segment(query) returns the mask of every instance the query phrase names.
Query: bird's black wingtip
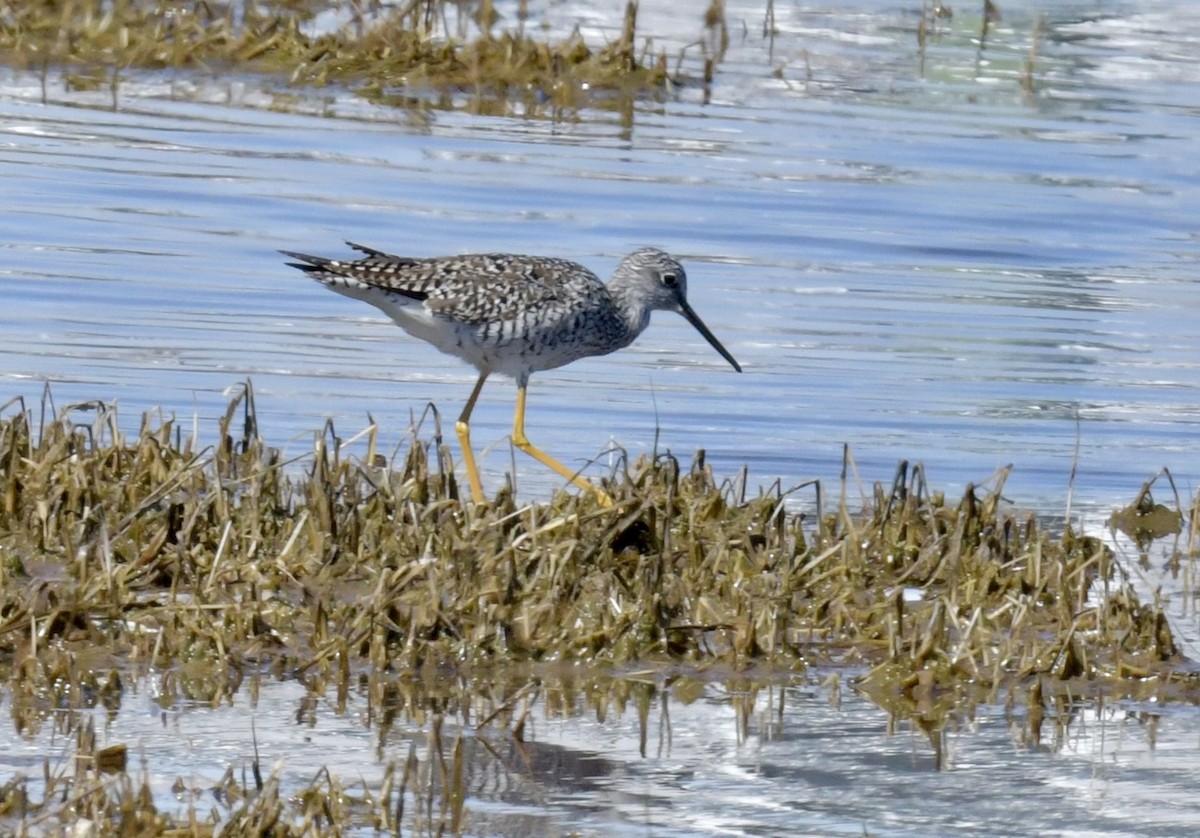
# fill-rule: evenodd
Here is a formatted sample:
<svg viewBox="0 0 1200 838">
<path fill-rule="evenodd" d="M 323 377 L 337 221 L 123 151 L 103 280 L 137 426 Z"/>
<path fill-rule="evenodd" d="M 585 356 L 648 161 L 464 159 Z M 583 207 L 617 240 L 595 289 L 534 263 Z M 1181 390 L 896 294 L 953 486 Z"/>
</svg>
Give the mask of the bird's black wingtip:
<svg viewBox="0 0 1200 838">
<path fill-rule="evenodd" d="M 365 255 L 367 258 L 378 258 L 387 259 L 395 261 L 404 261 L 404 257 L 397 256 L 392 254 L 351 241 L 347 240 L 345 244 L 354 250 Z"/>
<path fill-rule="evenodd" d="M 297 261 L 290 261 L 285 263 L 286 265 L 306 272 L 310 272 L 322 269 L 328 260 L 308 254 L 286 250 L 278 250 L 279 253 Z"/>
<path fill-rule="evenodd" d="M 368 258 L 376 258 L 407 265 L 416 262 L 413 258 L 389 253 L 355 242 L 347 240 L 345 244 L 355 251 L 363 254 Z"/>
</svg>

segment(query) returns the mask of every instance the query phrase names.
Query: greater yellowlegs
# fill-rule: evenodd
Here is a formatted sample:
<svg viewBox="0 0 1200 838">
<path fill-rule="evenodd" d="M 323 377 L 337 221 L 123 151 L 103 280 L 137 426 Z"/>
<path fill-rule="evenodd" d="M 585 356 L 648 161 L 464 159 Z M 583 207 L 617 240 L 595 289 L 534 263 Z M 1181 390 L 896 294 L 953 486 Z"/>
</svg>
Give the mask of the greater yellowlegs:
<svg viewBox="0 0 1200 838">
<path fill-rule="evenodd" d="M 336 260 L 287 251 L 281 253 L 299 261 L 287 263 L 334 291 L 373 304 L 412 335 L 470 363 L 480 374 L 456 425 L 473 499 L 482 503 L 484 495 L 469 437 L 469 420 L 484 383 L 493 371 L 516 379 L 517 392 L 512 444 L 580 487 L 594 492 L 605 506 L 610 502 L 604 492 L 535 446 L 525 437 L 524 420 L 527 385 L 532 372 L 556 368 L 584 357 L 606 354 L 630 345 L 649 324 L 651 311 L 666 310 L 681 313 L 739 373 L 742 369 L 689 305 L 686 296 L 686 273 L 678 261 L 659 249 L 641 248 L 623 258 L 607 285 L 583 265 L 563 259 L 511 254 L 486 254 L 423 258 L 396 256 L 347 242 L 366 257 L 353 260 Z"/>
</svg>

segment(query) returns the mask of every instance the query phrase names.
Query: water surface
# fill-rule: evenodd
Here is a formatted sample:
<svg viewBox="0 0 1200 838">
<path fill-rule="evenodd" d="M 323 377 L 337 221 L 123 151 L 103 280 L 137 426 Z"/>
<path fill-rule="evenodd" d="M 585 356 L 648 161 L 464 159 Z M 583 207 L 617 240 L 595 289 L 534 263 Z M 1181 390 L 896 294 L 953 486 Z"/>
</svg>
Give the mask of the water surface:
<svg viewBox="0 0 1200 838">
<path fill-rule="evenodd" d="M 375 420 L 396 446 L 428 402 L 455 417 L 475 378 L 471 369 L 408 338 L 370 308 L 327 292 L 285 266 L 277 248 L 341 254 L 343 238 L 411 255 L 508 250 L 575 258 L 605 276 L 623 253 L 647 243 L 674 251 L 687 263 L 692 303 L 746 369 L 738 376 L 679 318 L 661 314 L 632 349 L 533 377 L 528 418 L 530 437 L 566 462 L 603 471 L 614 443 L 633 454 L 668 449 L 686 460 L 700 447 L 723 478 L 748 465 L 751 486 L 837 478 L 848 445 L 864 480 L 889 479 L 900 458 L 924 462 L 931 484 L 952 492 L 1013 465 L 1005 493 L 1017 503 L 1059 514 L 1076 464 L 1075 506 L 1096 513 L 1127 502 L 1164 465 L 1189 496 L 1200 479 L 1197 267 L 1200 257 L 1200 19 L 1181 1 L 1055 3 L 1051 10 L 1013 0 L 981 49 L 978 19 L 963 7 L 917 50 L 917 9 L 888 3 L 775 4 L 777 35 L 762 38 L 763 4 L 730 2 L 731 48 L 710 91 L 695 83 L 625 114 L 596 108 L 559 121 L 427 110 L 415 114 L 373 107 L 337 91 L 317 91 L 296 114 L 268 110 L 277 82 L 149 75 L 128 78 L 116 112 L 105 94 L 71 93 L 8 70 L 0 94 L 0 404 L 19 396 L 36 406 L 48 381 L 55 404 L 116 399 L 131 430 L 142 411 L 160 408 L 213 435 L 229 387 L 253 379 L 262 431 L 271 443 L 301 455 L 328 417 L 346 437 Z M 839 706 L 813 685 L 787 686 L 781 715 L 757 711 L 745 736 L 727 688 L 713 684 L 698 701 L 669 697 L 671 744 L 643 755 L 631 717 L 538 720 L 532 741 L 589 770 L 583 783 L 498 770 L 469 800 L 474 834 L 845 834 L 1195 834 L 1198 819 L 1194 707 L 1083 703 L 1055 742 L 1032 748 L 1002 708 L 984 708 L 948 733 L 940 760 L 924 734 L 890 730 L 886 714 L 846 692 Z M 427 729 L 414 723 L 380 744 L 358 709 L 331 710 L 322 694 L 301 737 L 302 684 L 287 681 L 219 708 L 152 700 L 152 678 L 101 729 L 141 750 L 158 776 L 184 775 L 202 790 L 248 753 L 247 717 L 253 712 L 267 763 L 281 756 L 293 788 L 308 782 L 314 761 L 369 785 Z M 489 488 L 510 471 L 511 386 L 498 380 L 488 386 L 473 418 Z M 531 4 L 535 19 L 596 39 L 619 28 L 621 4 Z M 644 0 L 639 23 L 673 51 L 701 36 L 700 18 Z M 5 772 L 40 773 L 43 758 L 70 750 L 47 732 L 26 739 L 0 729 Z M 561 482 L 527 459 L 515 459 L 522 497 L 537 500 Z M 1019 83 L 1038 11 L 1047 12 L 1030 93 Z M 1150 565 L 1145 597 L 1163 580 Z"/>
<path fill-rule="evenodd" d="M 230 807 L 221 792 L 230 765 L 237 783 L 253 789 L 251 769 L 256 756 L 265 776 L 277 770 L 286 795 L 310 787 L 330 793 L 319 765 L 338 778 L 350 800 L 379 795 L 388 764 L 403 765 L 412 750 L 420 765 L 409 790 L 436 787 L 431 813 L 417 796 L 406 800 L 404 834 L 434 834 L 442 812 L 435 719 L 441 707 L 441 752 L 448 765 L 460 734 L 464 758 L 464 835 L 696 836 L 701 835 L 853 836 L 1026 835 L 1183 836 L 1200 829 L 1200 811 L 1193 792 L 1199 779 L 1195 706 L 1087 699 L 1048 713 L 1039 738 L 1032 737 L 1024 711 L 985 706 L 948 718 L 892 719 L 852 691 L 806 681 L 771 686 L 742 679 L 705 683 L 685 678 L 670 686 L 648 674 L 602 685 L 566 687 L 551 676 L 530 706 L 521 742 L 503 722 L 480 724 L 504 693 L 496 692 L 491 703 L 468 692 L 438 701 L 401 703 L 390 722 L 360 689 L 344 697 L 297 681 L 245 683 L 241 691 L 215 704 L 188 695 L 182 678 L 166 691 L 161 673 L 130 680 L 119 713 L 94 712 L 98 746 L 127 742 L 132 766 L 145 764 L 158 805 L 168 814 L 228 817 Z M 69 767 L 75 737 L 54 733 L 64 714 L 0 755 L 0 770 L 29 776 L 35 800 L 44 759 L 57 774 Z M 372 804 L 359 804 L 364 819 Z"/>
<path fill-rule="evenodd" d="M 210 81 L 191 102 L 177 98 L 195 79 L 132 78 L 115 113 L 105 94 L 67 93 L 10 71 L 0 102 L 0 168 L 5 224 L 0 285 L 0 398 L 37 397 L 48 380 L 57 403 L 116 398 L 130 421 L 154 406 L 212 426 L 227 387 L 252 376 L 266 435 L 300 452 L 328 416 L 347 437 L 374 418 L 397 444 L 426 402 L 456 416 L 475 376 L 463 365 L 407 338 L 368 307 L 330 294 L 283 266 L 276 247 L 342 254 L 344 238 L 414 255 L 507 249 L 572 257 L 606 276 L 622 253 L 645 243 L 671 249 L 689 265 L 692 302 L 747 370 L 738 376 L 679 318 L 662 314 L 631 350 L 534 376 L 528 424 L 533 440 L 576 466 L 618 444 L 634 455 L 658 447 L 688 458 L 702 446 L 722 476 L 748 464 L 754 483 L 836 477 L 847 444 L 866 479 L 887 479 L 899 458 L 924 461 L 934 483 L 952 490 L 1013 464 L 1008 493 L 1019 503 L 1061 508 L 1078 447 L 1077 501 L 1106 507 L 1129 500 L 1141 482 L 1166 465 L 1189 492 L 1200 470 L 1194 438 L 1200 381 L 1195 352 L 1198 185 L 1198 30 L 1176 2 L 1056 4 L 1038 44 L 1034 94 L 1018 83 L 1036 15 L 1032 4 L 1009 3 L 980 51 L 976 20 L 963 10 L 917 53 L 916 11 L 881 3 L 777 8 L 774 40 L 761 38 L 762 7 L 748 3 L 729 8 L 733 43 L 708 98 L 697 83 L 637 107 L 630 120 L 599 109 L 559 122 L 427 110 L 418 119 L 326 92 L 313 108 L 336 116 L 269 113 L 254 81 Z M 491 487 L 509 470 L 512 388 L 491 383 L 474 417 Z M 672 50 L 701 31 L 648 2 L 640 25 Z M 537 10 L 554 27 L 610 35 L 619 18 L 557 6 Z M 520 459 L 517 478 L 529 498 L 541 496 L 559 479 Z"/>
</svg>

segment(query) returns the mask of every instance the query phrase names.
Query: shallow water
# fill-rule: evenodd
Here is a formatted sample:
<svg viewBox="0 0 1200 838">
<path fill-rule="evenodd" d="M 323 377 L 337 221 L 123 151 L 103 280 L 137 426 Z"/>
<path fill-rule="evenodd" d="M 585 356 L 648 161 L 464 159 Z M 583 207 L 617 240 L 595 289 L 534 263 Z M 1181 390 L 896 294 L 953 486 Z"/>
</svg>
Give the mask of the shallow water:
<svg viewBox="0 0 1200 838">
<path fill-rule="evenodd" d="M 578 689 L 575 700 L 533 701 L 520 743 L 501 722 L 480 725 L 486 702 L 464 696 L 441 705 L 474 707 L 468 722 L 451 710 L 440 727 L 442 754 L 447 763 L 462 731 L 466 801 L 462 828 L 465 835 L 693 836 L 698 835 L 992 836 L 997 835 L 1190 835 L 1200 828 L 1200 810 L 1192 792 L 1200 779 L 1195 706 L 1083 700 L 1059 713 L 1049 712 L 1039 742 L 1032 741 L 1024 713 L 984 706 L 963 717 L 919 731 L 911 720 L 894 720 L 849 690 L 805 683 L 748 690 L 747 681 L 703 683 L 685 679 L 668 688 L 654 678 L 634 678 L 622 688 L 627 704 L 608 700 L 602 714 L 582 696 L 605 696 L 605 688 Z M 158 805 L 168 814 L 229 815 L 220 792 L 226 768 L 252 789 L 251 768 L 256 751 L 264 776 L 277 767 L 286 795 L 313 785 L 329 793 L 316 767 L 326 766 L 353 800 L 379 795 L 388 764 L 403 766 L 412 748 L 421 765 L 410 789 L 429 789 L 431 767 L 438 774 L 432 705 L 403 711 L 386 727 L 363 693 L 352 690 L 341 705 L 333 691 L 310 690 L 297 681 L 259 683 L 213 706 L 203 701 L 164 697 L 159 674 L 133 680 L 121 709 L 111 720 L 95 712 L 98 746 L 126 743 L 134 776 L 146 765 Z M 53 735 L 50 722 L 37 735 L 16 743 L 0 759 L 0 771 L 24 773 L 35 801 L 45 758 L 57 774 L 70 766 L 74 736 Z M 425 805 L 410 797 L 405 807 L 404 833 L 434 834 L 442 801 L 436 792 L 431 823 Z M 358 807 L 364 819 L 373 806 Z"/>
<path fill-rule="evenodd" d="M 37 79 L 11 73 L 0 96 L 0 174 L 6 226 L 0 263 L 0 398 L 37 398 L 48 380 L 57 403 L 116 398 L 132 425 L 141 411 L 159 406 L 211 429 L 228 386 L 253 377 L 264 433 L 299 453 L 328 416 L 347 437 L 375 418 L 396 444 L 427 401 L 456 416 L 474 378 L 469 368 L 407 338 L 367 306 L 329 294 L 284 266 L 276 247 L 340 255 L 344 238 L 416 255 L 498 249 L 576 257 L 603 275 L 632 247 L 652 243 L 681 254 L 689 268 L 693 304 L 746 368 L 737 376 L 680 318 L 663 314 L 631 350 L 535 376 L 530 396 L 529 435 L 570 464 L 580 466 L 615 443 L 636 454 L 660 446 L 686 459 L 703 446 L 722 477 L 749 465 L 752 485 L 837 477 L 845 444 L 867 480 L 888 479 L 900 458 L 925 462 L 932 484 L 954 491 L 1012 463 L 1007 493 L 1019 503 L 1062 509 L 1077 445 L 1076 502 L 1106 507 L 1127 501 L 1163 465 L 1190 491 L 1200 471 L 1194 438 L 1200 381 L 1196 352 L 1198 232 L 1200 29 L 1177 3 L 1086 3 L 1056 7 L 1039 44 L 1035 96 L 1017 83 L 1035 17 L 1032 4 L 1007 3 L 982 52 L 972 40 L 979 23 L 963 10 L 918 58 L 915 13 L 885 3 L 777 8 L 774 43 L 761 39 L 761 5 L 731 6 L 732 44 L 706 105 L 699 84 L 638 107 L 631 118 L 595 110 L 563 123 L 430 111 L 416 119 L 323 92 L 312 107 L 344 118 L 272 113 L 252 82 L 211 82 L 181 101 L 196 79 L 133 78 L 123 88 L 120 111 L 108 111 L 108 94 L 41 92 Z M 473 420 L 491 487 L 510 469 L 511 386 L 491 383 Z M 619 19 L 556 6 L 539 12 L 561 31 L 582 19 L 590 36 Z M 527 498 L 539 497 L 559 480 L 523 458 L 517 473 Z M 681 32 L 668 8 L 646 3 L 639 24 L 645 32 Z M 699 34 L 696 29 L 656 41 L 671 50 Z"/>
<path fill-rule="evenodd" d="M 104 94 L 67 93 L 7 70 L 0 96 L 0 334 L 0 404 L 19 395 L 35 406 L 48 380 L 56 404 L 116 398 L 130 427 L 156 406 L 213 435 L 229 387 L 252 377 L 263 434 L 298 455 L 329 416 L 347 437 L 375 419 L 395 446 L 430 400 L 455 417 L 475 376 L 461 364 L 407 338 L 368 307 L 326 292 L 283 265 L 277 247 L 337 255 L 345 238 L 413 255 L 508 249 L 576 258 L 604 275 L 633 246 L 658 244 L 686 260 L 693 305 L 747 370 L 739 377 L 679 318 L 661 315 L 631 350 L 535 376 L 530 393 L 530 437 L 572 465 L 619 445 L 633 453 L 667 448 L 686 460 L 701 446 L 723 478 L 749 465 L 751 486 L 837 478 L 847 444 L 865 480 L 888 480 L 900 458 L 924 462 L 931 485 L 953 491 L 1013 464 L 1005 493 L 1017 503 L 1060 512 L 1078 450 L 1075 508 L 1123 505 L 1163 465 L 1189 495 L 1200 478 L 1197 266 L 1200 261 L 1200 24 L 1188 3 L 1056 3 L 1038 47 L 1035 96 L 1018 84 L 1037 6 L 1009 1 L 981 51 L 975 19 L 964 8 L 918 56 L 915 11 L 884 3 L 777 5 L 774 42 L 761 39 L 762 3 L 729 3 L 732 47 L 707 98 L 698 84 L 625 115 L 593 110 L 565 123 L 429 110 L 416 115 L 375 108 L 334 92 L 313 93 L 309 113 L 277 114 L 255 80 L 131 77 L 115 113 Z M 848 693 L 837 708 L 821 689 L 789 687 L 784 719 L 739 742 L 728 694 L 717 685 L 689 705 L 670 700 L 672 747 L 641 757 L 635 722 L 543 721 L 535 739 L 592 768 L 578 787 L 540 777 L 514 792 L 480 787 L 468 805 L 477 835 L 579 830 L 587 834 L 995 834 L 1006 831 L 1047 834 L 1194 834 L 1198 825 L 1194 707 L 1085 706 L 1057 747 L 1022 747 L 996 707 L 949 737 L 944 773 L 920 734 L 889 735 L 886 715 Z M 249 699 L 240 694 L 229 708 L 158 704 L 131 695 L 107 735 L 143 749 L 156 771 L 194 774 L 202 787 L 247 754 Z M 376 758 L 370 726 L 322 700 L 308 740 L 293 723 L 304 687 L 291 682 L 264 688 L 255 716 L 258 734 L 299 785 L 314 759 L 370 783 L 424 728 L 399 733 Z M 498 381 L 487 388 L 473 420 L 490 488 L 510 470 L 511 387 Z M 621 4 L 532 6 L 556 31 L 613 32 Z M 701 27 L 671 17 L 674 7 L 644 0 L 639 25 L 672 51 L 696 38 Z M 12 760 L 0 770 L 39 772 L 42 758 L 67 749 L 44 735 L 25 741 L 0 728 Z M 541 498 L 558 480 L 523 458 L 516 467 L 523 498 Z"/>
</svg>

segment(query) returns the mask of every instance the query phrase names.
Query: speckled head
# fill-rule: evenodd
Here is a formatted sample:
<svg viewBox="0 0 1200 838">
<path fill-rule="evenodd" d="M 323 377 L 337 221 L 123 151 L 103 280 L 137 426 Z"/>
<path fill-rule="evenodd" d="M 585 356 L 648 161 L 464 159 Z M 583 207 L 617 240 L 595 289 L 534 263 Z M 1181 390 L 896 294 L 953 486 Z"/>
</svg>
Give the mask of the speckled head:
<svg viewBox="0 0 1200 838">
<path fill-rule="evenodd" d="M 701 334 L 715 350 L 740 373 L 742 369 L 738 363 L 706 326 L 687 301 L 687 277 L 685 269 L 677 260 L 662 250 L 646 247 L 632 252 L 621 261 L 614 274 L 614 283 L 619 286 L 647 312 L 655 310 L 675 311 L 685 317 Z"/>
</svg>

